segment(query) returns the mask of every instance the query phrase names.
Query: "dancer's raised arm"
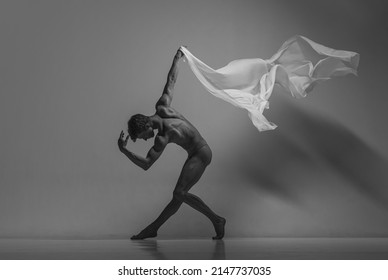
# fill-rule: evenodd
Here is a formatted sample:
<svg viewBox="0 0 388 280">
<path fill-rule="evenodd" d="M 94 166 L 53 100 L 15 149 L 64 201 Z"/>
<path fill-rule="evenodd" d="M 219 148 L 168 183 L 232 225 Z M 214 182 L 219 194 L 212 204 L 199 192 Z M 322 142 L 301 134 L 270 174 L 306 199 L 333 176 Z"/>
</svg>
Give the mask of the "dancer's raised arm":
<svg viewBox="0 0 388 280">
<path fill-rule="evenodd" d="M 180 58 L 184 56 L 183 52 L 179 49 L 174 57 L 173 62 L 168 74 L 167 81 L 164 88 L 162 95 L 155 105 L 156 109 L 159 106 L 170 106 L 173 96 L 173 92 L 176 80 L 177 80 L 178 72 L 178 65 L 177 65 Z"/>
</svg>

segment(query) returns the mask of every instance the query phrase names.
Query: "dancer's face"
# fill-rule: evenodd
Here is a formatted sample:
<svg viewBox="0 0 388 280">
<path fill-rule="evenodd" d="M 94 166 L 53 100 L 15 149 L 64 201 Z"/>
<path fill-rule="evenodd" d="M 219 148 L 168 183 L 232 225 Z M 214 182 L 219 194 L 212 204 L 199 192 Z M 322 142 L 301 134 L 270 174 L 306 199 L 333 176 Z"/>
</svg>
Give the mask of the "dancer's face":
<svg viewBox="0 0 388 280">
<path fill-rule="evenodd" d="M 153 130 L 152 127 L 148 127 L 148 128 L 137 135 L 138 140 L 139 139 L 142 139 L 146 141 L 150 138 L 153 138 L 154 136 L 155 135 Z"/>
</svg>

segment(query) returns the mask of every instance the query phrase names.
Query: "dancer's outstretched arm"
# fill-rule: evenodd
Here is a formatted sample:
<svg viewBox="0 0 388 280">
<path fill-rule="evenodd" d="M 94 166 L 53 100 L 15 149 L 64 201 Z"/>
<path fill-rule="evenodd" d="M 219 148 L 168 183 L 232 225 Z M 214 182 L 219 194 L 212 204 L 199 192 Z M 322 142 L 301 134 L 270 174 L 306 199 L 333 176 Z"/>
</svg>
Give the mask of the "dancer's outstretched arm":
<svg viewBox="0 0 388 280">
<path fill-rule="evenodd" d="M 149 151 L 147 154 L 146 158 L 140 156 L 133 153 L 129 151 L 126 147 L 128 141 L 129 135 L 124 139 L 124 133 L 125 132 L 121 131 L 120 136 L 118 140 L 118 145 L 121 152 L 125 155 L 135 164 L 141 168 L 147 171 L 160 156 L 164 150 L 167 143 L 166 139 L 160 136 L 156 136 L 155 138 L 155 142 L 153 146 Z"/>
<path fill-rule="evenodd" d="M 173 62 L 168 74 L 167 81 L 164 88 L 162 95 L 155 105 L 156 109 L 159 106 L 170 106 L 173 96 L 174 87 L 177 79 L 178 73 L 178 61 L 184 56 L 183 52 L 179 49 L 174 57 Z"/>
</svg>

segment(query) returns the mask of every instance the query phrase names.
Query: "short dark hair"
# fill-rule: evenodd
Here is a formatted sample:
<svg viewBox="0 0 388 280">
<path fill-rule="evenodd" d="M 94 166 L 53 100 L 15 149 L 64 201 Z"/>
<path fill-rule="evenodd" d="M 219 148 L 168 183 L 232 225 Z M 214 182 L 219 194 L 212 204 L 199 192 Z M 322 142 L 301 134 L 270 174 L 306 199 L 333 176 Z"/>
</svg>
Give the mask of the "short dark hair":
<svg viewBox="0 0 388 280">
<path fill-rule="evenodd" d="M 150 122 L 149 117 L 145 116 L 141 114 L 135 114 L 129 119 L 128 124 L 128 132 L 131 139 L 135 142 L 138 134 L 146 130 L 149 123 Z"/>
</svg>

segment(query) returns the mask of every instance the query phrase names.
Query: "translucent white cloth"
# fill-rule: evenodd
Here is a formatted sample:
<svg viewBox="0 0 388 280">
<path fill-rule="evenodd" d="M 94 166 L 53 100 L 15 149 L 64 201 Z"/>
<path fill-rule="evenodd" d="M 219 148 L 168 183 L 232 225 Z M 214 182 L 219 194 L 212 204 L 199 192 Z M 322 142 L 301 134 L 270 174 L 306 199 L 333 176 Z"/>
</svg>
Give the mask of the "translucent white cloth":
<svg viewBox="0 0 388 280">
<path fill-rule="evenodd" d="M 349 73 L 357 75 L 357 70 L 359 59 L 359 54 L 349 51 L 334 50 L 314 42 L 304 36 L 295 36 L 285 42 L 281 47 L 270 59 L 264 60 L 259 58 L 234 60 L 224 67 L 217 70 L 213 69 L 194 56 L 185 47 L 181 47 L 190 67 L 203 86 L 212 94 L 238 107 L 246 109 L 253 123 L 259 131 L 271 130 L 277 127 L 274 123 L 268 121 L 263 114 L 264 109 L 268 108 L 268 100 L 272 93 L 275 83 L 279 84 L 295 97 L 305 97 L 308 92 L 312 90 L 317 82 L 328 80 L 332 77 L 345 75 Z"/>
</svg>

